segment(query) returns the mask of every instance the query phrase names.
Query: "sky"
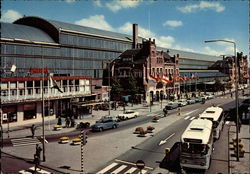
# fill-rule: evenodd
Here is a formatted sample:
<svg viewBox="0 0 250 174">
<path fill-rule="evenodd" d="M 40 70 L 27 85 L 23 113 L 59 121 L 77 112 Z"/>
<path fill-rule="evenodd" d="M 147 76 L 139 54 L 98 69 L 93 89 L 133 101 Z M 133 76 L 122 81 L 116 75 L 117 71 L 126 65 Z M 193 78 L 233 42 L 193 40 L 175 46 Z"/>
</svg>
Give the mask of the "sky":
<svg viewBox="0 0 250 174">
<path fill-rule="evenodd" d="M 233 44 L 223 42 L 205 43 L 204 40 L 228 40 L 236 43 L 237 51 L 241 52 L 245 55 L 249 55 L 249 5 L 247 0 L 213 0 L 215 1 L 174 0 L 84 0 L 3 0 L 1 11 L 1 22 L 12 22 L 24 16 L 37 16 L 42 18 L 101 29 L 116 32 L 128 34 L 132 35 L 132 24 L 135 23 L 139 25 L 139 36 L 147 38 L 155 38 L 157 46 L 218 56 L 223 55 L 234 55 L 234 49 Z"/>
</svg>

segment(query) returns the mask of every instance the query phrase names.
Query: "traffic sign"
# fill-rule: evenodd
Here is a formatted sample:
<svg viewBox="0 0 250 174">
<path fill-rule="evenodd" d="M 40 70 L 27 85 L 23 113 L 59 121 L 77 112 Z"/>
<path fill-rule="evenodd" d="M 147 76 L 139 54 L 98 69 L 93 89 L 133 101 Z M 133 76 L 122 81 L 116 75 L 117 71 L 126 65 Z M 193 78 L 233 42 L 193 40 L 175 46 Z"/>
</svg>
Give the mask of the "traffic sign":
<svg viewBox="0 0 250 174">
<path fill-rule="evenodd" d="M 145 165 L 144 161 L 140 160 L 139 159 L 136 163 L 137 168 L 141 170 L 145 167 Z"/>
</svg>

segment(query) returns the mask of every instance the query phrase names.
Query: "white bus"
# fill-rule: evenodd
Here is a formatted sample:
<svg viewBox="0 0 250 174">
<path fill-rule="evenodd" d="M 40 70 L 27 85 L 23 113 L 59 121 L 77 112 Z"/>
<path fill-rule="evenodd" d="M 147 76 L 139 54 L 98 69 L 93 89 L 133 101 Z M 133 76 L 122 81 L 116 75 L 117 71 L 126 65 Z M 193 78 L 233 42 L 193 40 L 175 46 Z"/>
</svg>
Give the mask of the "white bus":
<svg viewBox="0 0 250 174">
<path fill-rule="evenodd" d="M 222 108 L 218 107 L 211 106 L 213 107 L 209 107 L 201 114 L 200 114 L 199 118 L 203 119 L 207 119 L 212 121 L 213 123 L 213 129 L 214 133 L 213 135 L 215 139 L 219 139 L 221 132 L 223 128 L 224 122 L 224 113 Z"/>
<path fill-rule="evenodd" d="M 187 168 L 204 169 L 208 169 L 210 165 L 211 161 L 211 156 L 213 148 L 213 134 L 212 121 L 204 119 L 194 119 L 189 125 L 184 132 L 181 137 L 180 159 L 180 164 L 182 168 Z"/>
</svg>

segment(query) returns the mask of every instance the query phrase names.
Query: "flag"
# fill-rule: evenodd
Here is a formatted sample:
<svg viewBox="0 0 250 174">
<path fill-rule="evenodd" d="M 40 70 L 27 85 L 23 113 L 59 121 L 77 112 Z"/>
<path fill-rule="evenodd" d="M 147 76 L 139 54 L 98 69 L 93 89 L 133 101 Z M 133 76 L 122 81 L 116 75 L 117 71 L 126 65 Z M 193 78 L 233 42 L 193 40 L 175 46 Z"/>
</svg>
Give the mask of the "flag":
<svg viewBox="0 0 250 174">
<path fill-rule="evenodd" d="M 186 76 L 188 75 L 184 75 L 184 81 L 191 80 Z"/>
<path fill-rule="evenodd" d="M 199 79 L 198 74 L 196 71 L 196 80 L 198 80 Z"/>
<path fill-rule="evenodd" d="M 63 92 L 59 87 L 56 82 L 56 81 L 53 80 L 51 76 L 49 76 L 50 82 L 50 88 L 54 88 L 58 90 L 59 92 L 63 93 Z"/>
<path fill-rule="evenodd" d="M 195 78 L 194 73 L 191 73 L 191 79 L 194 79 Z"/>
<path fill-rule="evenodd" d="M 168 74 L 163 74 L 163 75 L 162 79 L 164 83 L 169 83 L 170 81 L 167 75 Z"/>
<path fill-rule="evenodd" d="M 178 74 L 177 77 L 177 81 L 183 82 L 184 80 L 180 74 Z"/>
</svg>

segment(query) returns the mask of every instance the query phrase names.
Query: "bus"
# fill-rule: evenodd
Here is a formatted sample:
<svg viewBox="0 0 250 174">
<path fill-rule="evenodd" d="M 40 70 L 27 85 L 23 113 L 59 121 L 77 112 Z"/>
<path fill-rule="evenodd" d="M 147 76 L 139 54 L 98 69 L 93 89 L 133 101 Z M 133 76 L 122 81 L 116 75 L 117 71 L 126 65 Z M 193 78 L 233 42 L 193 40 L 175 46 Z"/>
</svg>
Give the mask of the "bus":
<svg viewBox="0 0 250 174">
<path fill-rule="evenodd" d="M 191 121 L 191 122 L 183 133 L 181 137 L 180 154 L 180 165 L 182 168 L 207 169 L 210 167 L 211 160 L 211 156 L 213 149 L 213 134 L 212 121 L 205 119 L 195 119 Z"/>
<path fill-rule="evenodd" d="M 220 136 L 221 132 L 223 128 L 224 122 L 224 113 L 222 108 L 221 107 L 217 107 L 211 106 L 213 107 L 209 107 L 201 114 L 200 114 L 199 118 L 203 119 L 207 119 L 212 121 L 213 123 L 213 135 L 216 140 L 218 140 Z"/>
</svg>

